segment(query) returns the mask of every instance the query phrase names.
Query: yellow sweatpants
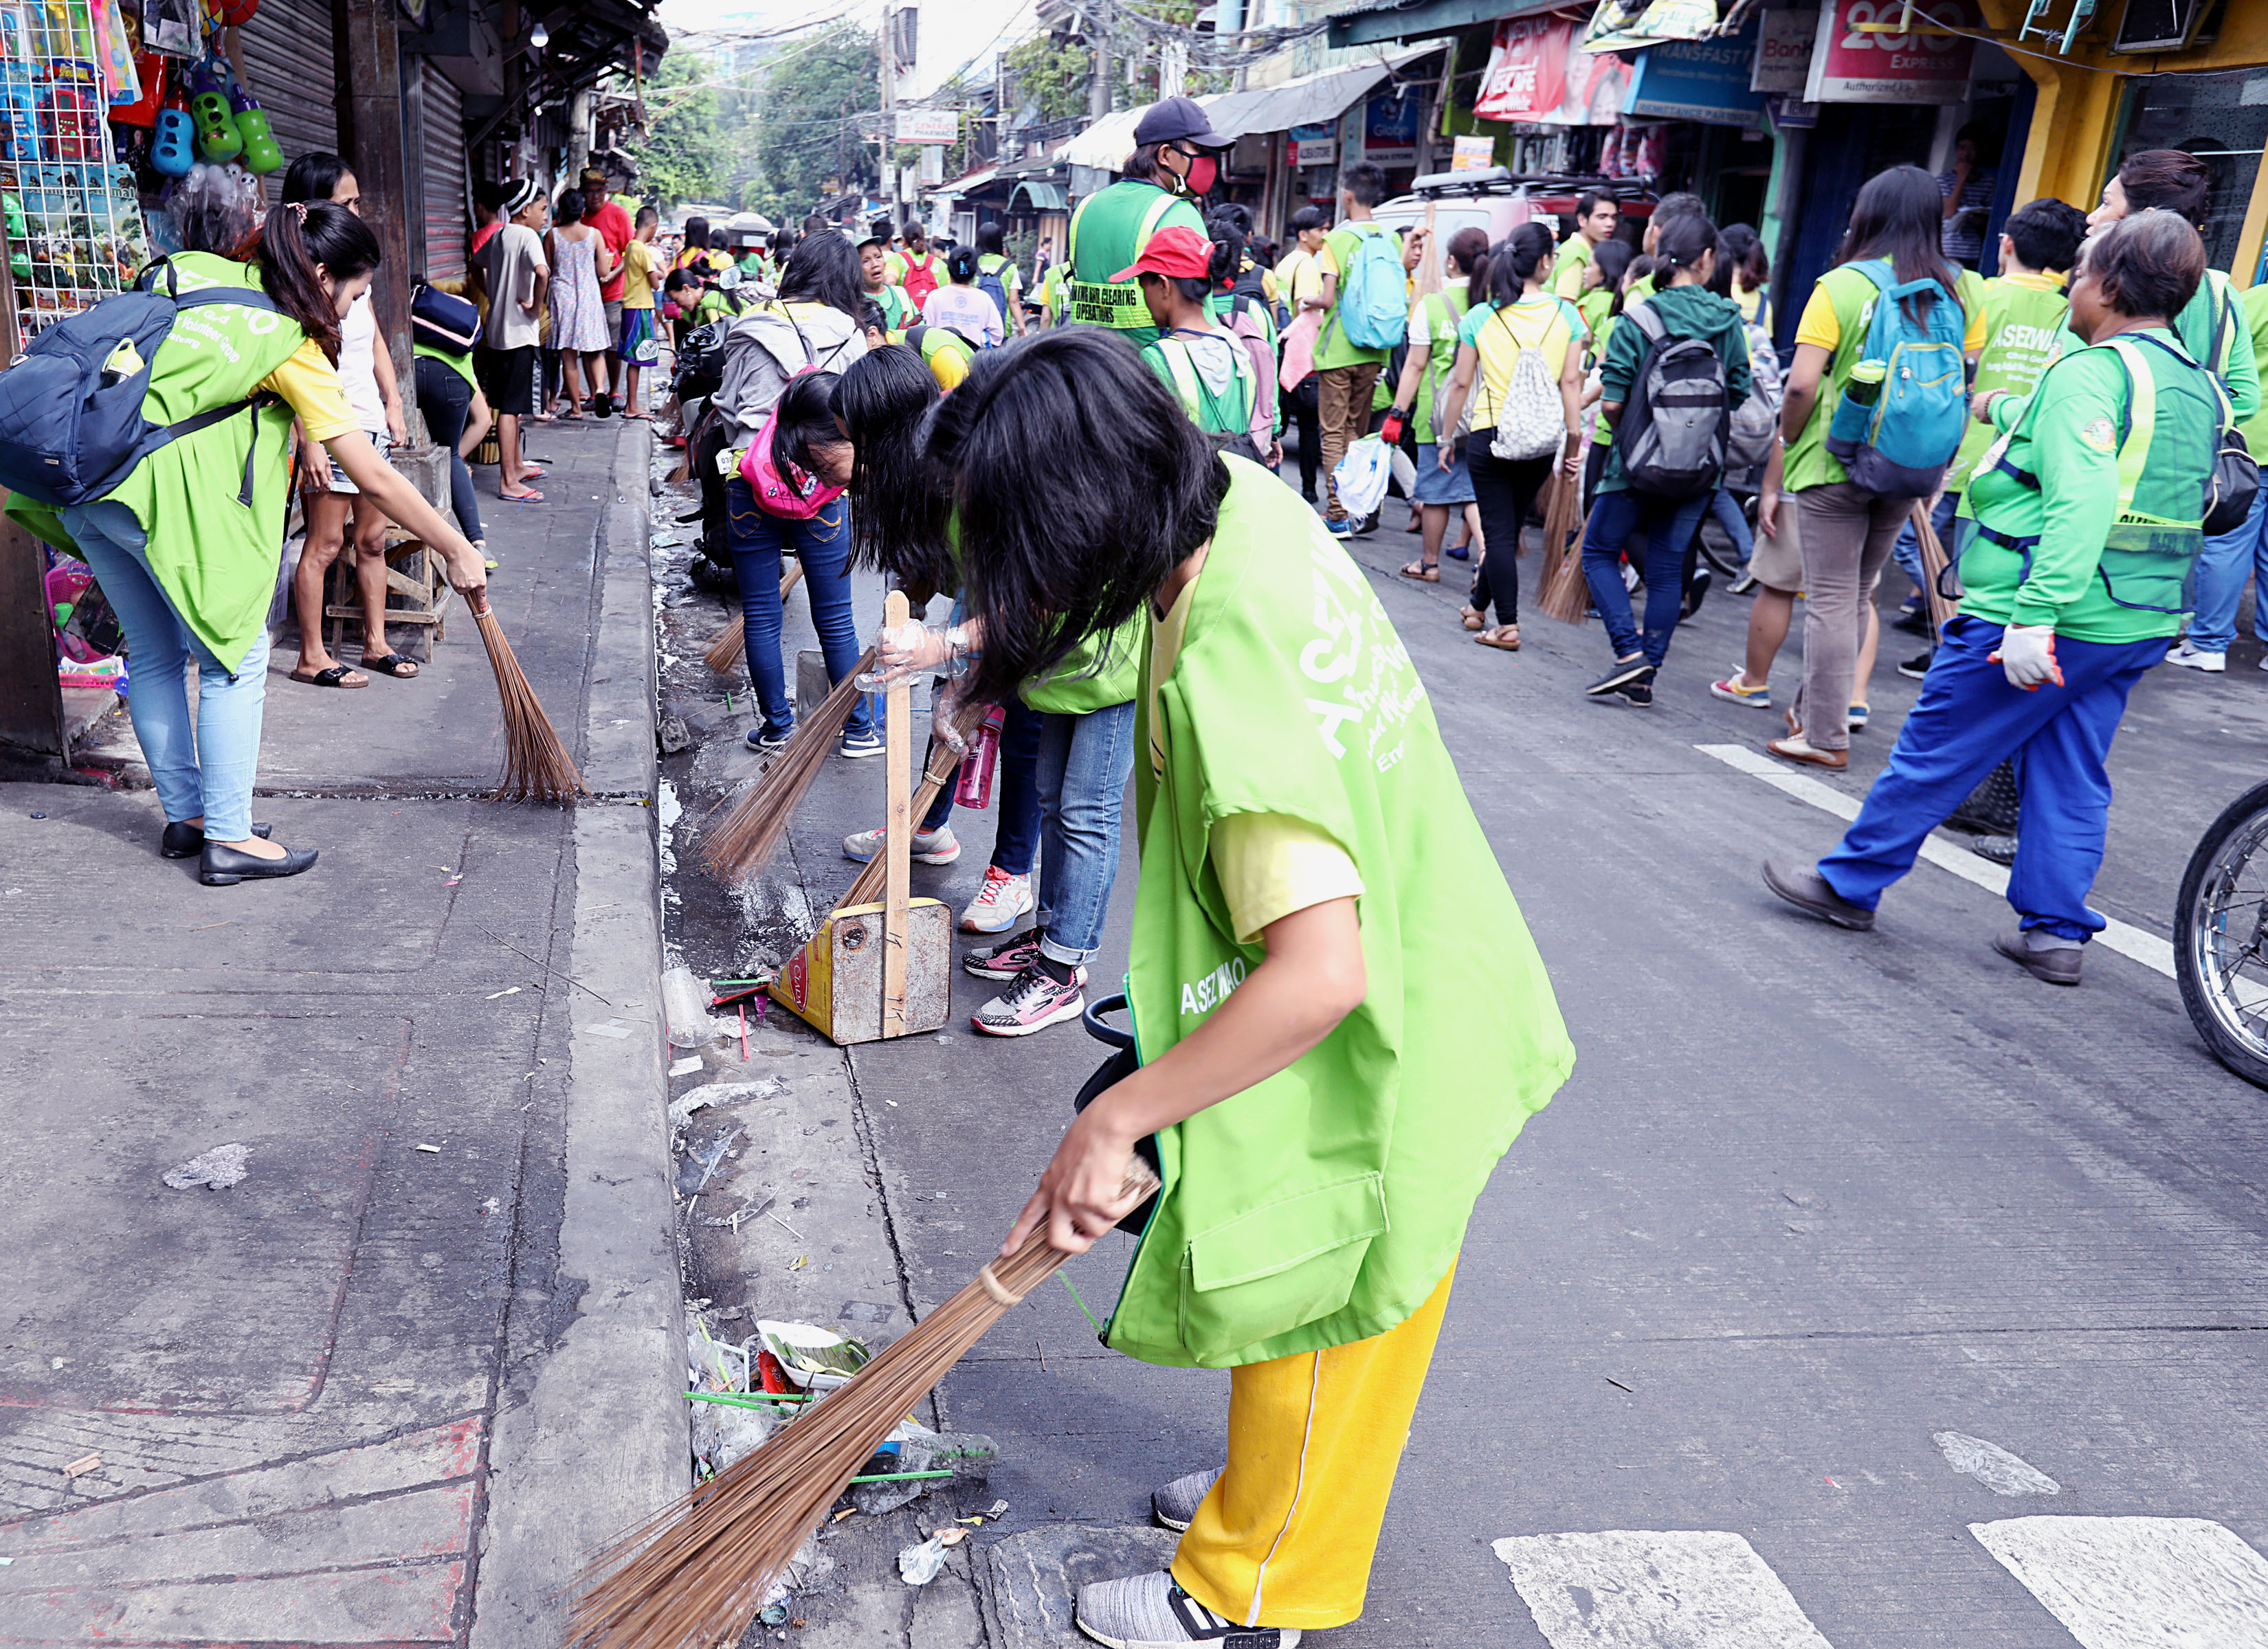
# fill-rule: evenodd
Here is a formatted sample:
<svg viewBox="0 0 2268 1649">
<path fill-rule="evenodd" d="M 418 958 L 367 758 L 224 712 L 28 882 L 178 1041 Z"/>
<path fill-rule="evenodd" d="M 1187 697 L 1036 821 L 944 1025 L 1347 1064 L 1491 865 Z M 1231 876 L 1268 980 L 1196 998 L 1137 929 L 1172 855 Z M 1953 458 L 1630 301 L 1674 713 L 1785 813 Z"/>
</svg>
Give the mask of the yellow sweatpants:
<svg viewBox="0 0 2268 1649">
<path fill-rule="evenodd" d="M 1368 1577 L 1396 1469 L 1438 1337 L 1454 1274 L 1454 1266 L 1411 1317 L 1382 1335 L 1325 1350 L 1233 1368 L 1226 1465 L 1180 1542 L 1171 1571 L 1181 1588 L 1219 1615 L 1246 1625 L 1326 1629 L 1356 1620 L 1363 1610 Z"/>
</svg>

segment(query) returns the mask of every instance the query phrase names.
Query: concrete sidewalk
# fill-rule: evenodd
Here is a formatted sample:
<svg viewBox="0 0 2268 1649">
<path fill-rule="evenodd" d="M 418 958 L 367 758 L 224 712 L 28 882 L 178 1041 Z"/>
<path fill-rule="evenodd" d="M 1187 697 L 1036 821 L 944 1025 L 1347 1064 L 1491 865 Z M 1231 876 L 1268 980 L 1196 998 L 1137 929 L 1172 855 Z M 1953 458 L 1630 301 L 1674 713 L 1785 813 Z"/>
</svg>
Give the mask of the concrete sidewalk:
<svg viewBox="0 0 2268 1649">
<path fill-rule="evenodd" d="M 493 679 L 462 607 L 422 680 L 326 692 L 271 676 L 259 816 L 324 858 L 302 879 L 214 890 L 155 851 L 161 816 L 146 790 L 0 784 L 0 1083 L 17 1121 L 0 1182 L 0 1633 L 7 1643 L 556 1644 L 562 1582 L 597 1545 L 684 1489 L 683 1415 L 648 1395 L 674 1388 L 683 1361 L 664 1130 L 654 889 L 652 591 L 646 560 L 649 425 L 544 429 L 552 503 L 515 510 L 489 497 L 496 603 L 528 675 L 602 801 L 573 811 L 486 805 L 502 752 Z M 163 1175 L 229 1145 L 246 1148 L 246 1175 L 228 1189 L 167 1189 Z"/>
</svg>

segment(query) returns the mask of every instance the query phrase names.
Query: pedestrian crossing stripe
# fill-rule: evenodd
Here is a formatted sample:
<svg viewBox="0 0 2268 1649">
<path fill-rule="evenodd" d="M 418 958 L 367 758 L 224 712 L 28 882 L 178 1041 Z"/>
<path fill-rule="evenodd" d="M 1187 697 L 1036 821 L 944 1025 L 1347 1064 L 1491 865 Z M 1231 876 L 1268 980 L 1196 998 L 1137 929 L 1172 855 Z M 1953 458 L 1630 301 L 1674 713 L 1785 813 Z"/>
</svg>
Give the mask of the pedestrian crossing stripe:
<svg viewBox="0 0 2268 1649">
<path fill-rule="evenodd" d="M 1833 1649 L 1784 1583 L 1743 1536 L 1727 1531 L 1608 1531 L 1506 1537 L 1493 1546 L 1550 1649 Z M 2223 1525 L 2207 1520 L 2151 1517 L 2035 1516 L 1972 1524 L 1970 1532 L 2085 1649 L 2268 1649 L 2268 1560 Z"/>
</svg>

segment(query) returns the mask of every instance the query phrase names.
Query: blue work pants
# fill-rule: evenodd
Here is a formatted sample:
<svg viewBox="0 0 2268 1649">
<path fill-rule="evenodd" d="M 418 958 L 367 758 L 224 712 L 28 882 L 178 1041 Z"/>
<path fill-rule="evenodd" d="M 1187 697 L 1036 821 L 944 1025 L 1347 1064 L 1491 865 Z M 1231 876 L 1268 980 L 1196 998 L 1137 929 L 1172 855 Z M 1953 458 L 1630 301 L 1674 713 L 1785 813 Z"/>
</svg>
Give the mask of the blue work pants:
<svg viewBox="0 0 2268 1649">
<path fill-rule="evenodd" d="M 838 497 L 806 520 L 774 516 L 760 508 L 747 482 L 735 474 L 726 484 L 727 536 L 740 586 L 745 629 L 747 666 L 769 732 L 785 733 L 795 725 L 795 709 L 785 679 L 782 646 L 784 612 L 778 588 L 783 553 L 791 548 L 798 554 L 830 683 L 839 683 L 860 658 L 847 564 L 850 541 L 848 498 Z M 862 696 L 845 723 L 845 733 L 865 733 L 873 727 L 869 696 Z"/>
<path fill-rule="evenodd" d="M 2165 654 L 2169 638 L 2097 644 L 2058 636 L 2055 652 L 2066 681 L 2027 692 L 2012 686 L 1991 655 L 1999 649 L 2002 626 L 1962 614 L 1946 624 L 1924 682 L 1885 768 L 1840 844 L 1819 862 L 1818 872 L 1841 898 L 1871 911 L 1887 887 L 1910 871 L 1925 839 L 2000 761 L 2013 757 L 2021 798 L 2018 843 L 2007 894 L 2025 929 L 2039 928 L 2082 942 L 2106 926 L 2106 918 L 2085 902 L 2102 857 L 2111 793 L 2105 760 L 2133 684 Z"/>
</svg>

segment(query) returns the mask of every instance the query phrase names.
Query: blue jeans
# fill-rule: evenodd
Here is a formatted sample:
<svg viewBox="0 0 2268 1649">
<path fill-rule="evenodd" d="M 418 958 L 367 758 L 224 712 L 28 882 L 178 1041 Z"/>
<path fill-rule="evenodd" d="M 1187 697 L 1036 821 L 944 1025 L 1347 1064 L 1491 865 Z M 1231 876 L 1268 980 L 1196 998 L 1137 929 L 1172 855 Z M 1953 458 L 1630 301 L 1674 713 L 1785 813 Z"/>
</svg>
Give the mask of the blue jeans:
<svg viewBox="0 0 2268 1649">
<path fill-rule="evenodd" d="M 1730 540 L 1736 552 L 1735 561 L 1745 565 L 1753 556 L 1754 537 L 1739 499 L 1727 490 L 1720 488 L 1710 500 L 1709 512 Z"/>
<path fill-rule="evenodd" d="M 1122 805 L 1134 757 L 1135 703 L 1130 701 L 1085 714 L 1047 712 L 1041 717 L 1037 777 L 1042 827 L 1042 870 L 1035 924 L 1045 930 L 1040 946 L 1044 956 L 1064 965 L 1084 965 L 1099 953 L 1107 911 L 1119 863 Z"/>
<path fill-rule="evenodd" d="M 860 655 L 847 566 L 850 539 L 848 499 L 839 497 L 806 520 L 770 516 L 757 504 L 748 483 L 735 474 L 726 485 L 727 534 L 741 593 L 747 665 L 769 732 L 784 733 L 794 726 L 795 710 L 786 685 L 782 652 L 783 607 L 778 591 L 783 551 L 792 547 L 799 555 L 830 683 L 838 683 L 856 665 Z M 845 734 L 868 732 L 873 725 L 869 696 L 862 696 L 845 723 Z"/>
<path fill-rule="evenodd" d="M 1819 862 L 1818 872 L 1843 899 L 1874 909 L 1884 889 L 1911 869 L 1923 841 L 2001 760 L 2013 757 L 2021 796 L 2017 850 L 2007 894 L 2025 929 L 2040 928 L 2082 942 L 2107 924 L 2085 902 L 2102 860 L 2111 791 L 2104 763 L 2132 685 L 2166 653 L 2169 637 L 2110 644 L 2057 637 L 2056 653 L 2066 683 L 2028 692 L 2014 688 L 1989 656 L 1999 647 L 2002 626 L 1962 614 L 1946 624 L 1923 684 L 1885 768 L 1841 844 Z"/>
<path fill-rule="evenodd" d="M 251 797 L 257 767 L 269 646 L 264 618 L 233 674 L 209 652 L 178 615 L 143 557 L 144 534 L 132 514 L 122 504 L 102 501 L 63 510 L 60 516 L 123 628 L 130 662 L 129 716 L 168 823 L 202 816 L 204 832 L 217 841 L 239 842 L 251 836 Z M 200 675 L 199 699 L 194 722 L 188 708 L 185 677 L 194 654 Z"/>
<path fill-rule="evenodd" d="M 1028 875 L 1041 829 L 1040 801 L 1035 778 L 1042 716 L 1016 698 L 1006 704 L 996 766 L 994 802 L 998 820 L 990 865 L 1011 875 Z M 954 804 L 954 792 L 959 769 L 954 780 L 943 788 L 920 824 L 923 832 L 939 829 L 949 821 Z"/>
<path fill-rule="evenodd" d="M 1601 493 L 1592 505 L 1584 541 L 1583 571 L 1618 659 L 1643 651 L 1649 664 L 1659 666 L 1663 661 L 1683 605 L 1684 559 L 1703 514 L 1712 503 L 1708 496 L 1683 501 L 1653 497 L 1624 490 Z M 1643 641 L 1635 624 L 1618 564 L 1625 545 L 1642 526 L 1647 533 L 1642 569 L 1646 594 Z"/>
<path fill-rule="evenodd" d="M 2258 577 L 2260 600 L 2268 600 L 2268 488 L 2256 497 L 2245 522 L 2235 532 L 2205 540 L 2195 570 L 2195 608 L 2188 637 L 2192 648 L 2207 652 L 2225 652 L 2235 637 L 2238 611 L 2247 582 Z M 2262 615 L 2256 610 L 2255 630 L 2258 634 L 2263 627 Z"/>
<path fill-rule="evenodd" d="M 1901 529 L 1893 548 L 1894 560 L 1911 577 L 1918 598 L 1926 604 L 1926 577 L 1920 557 L 1918 536 L 1910 518 Z M 1932 527 L 1949 557 L 1954 550 L 1954 526 L 1962 494 L 1957 490 L 1949 490 L 1940 495 L 1930 515 Z"/>
</svg>

